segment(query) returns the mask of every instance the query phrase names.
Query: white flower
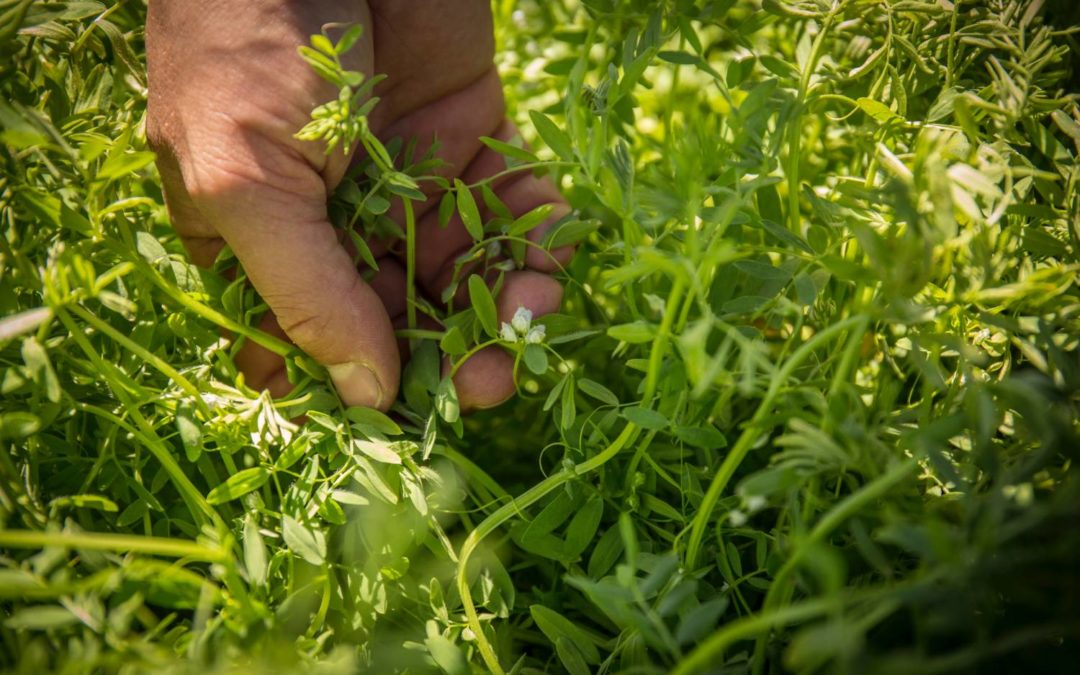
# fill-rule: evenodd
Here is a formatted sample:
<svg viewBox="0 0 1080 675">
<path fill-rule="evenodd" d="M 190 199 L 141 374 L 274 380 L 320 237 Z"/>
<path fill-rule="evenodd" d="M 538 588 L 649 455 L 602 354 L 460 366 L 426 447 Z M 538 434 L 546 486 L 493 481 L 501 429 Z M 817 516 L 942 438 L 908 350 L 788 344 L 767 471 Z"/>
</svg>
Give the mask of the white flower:
<svg viewBox="0 0 1080 675">
<path fill-rule="evenodd" d="M 519 335 L 524 336 L 529 330 L 532 318 L 532 312 L 523 306 L 519 306 L 510 322 L 513 328 Z"/>
<path fill-rule="evenodd" d="M 518 337 L 511 325 L 505 322 L 502 322 L 500 333 L 500 338 L 505 341 L 513 343 L 517 341 Z"/>
<path fill-rule="evenodd" d="M 731 526 L 736 527 L 741 527 L 747 522 L 748 518 L 746 514 L 740 510 L 734 509 L 729 512 L 728 517 Z"/>
<path fill-rule="evenodd" d="M 752 513 L 759 511 L 767 505 L 767 499 L 761 495 L 750 495 L 744 499 L 745 508 Z"/>
<path fill-rule="evenodd" d="M 546 335 L 546 327 L 543 325 L 537 325 L 530 328 L 530 329 L 525 336 L 525 342 L 528 344 L 537 344 L 542 343 Z"/>
</svg>

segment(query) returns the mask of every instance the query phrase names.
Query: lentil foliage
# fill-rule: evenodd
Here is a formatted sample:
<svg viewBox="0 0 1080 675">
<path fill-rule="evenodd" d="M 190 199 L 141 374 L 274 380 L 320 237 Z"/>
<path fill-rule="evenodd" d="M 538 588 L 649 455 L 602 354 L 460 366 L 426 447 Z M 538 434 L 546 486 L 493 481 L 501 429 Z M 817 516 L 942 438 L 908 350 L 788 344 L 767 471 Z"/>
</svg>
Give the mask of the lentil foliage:
<svg viewBox="0 0 1080 675">
<path fill-rule="evenodd" d="M 1080 487 L 1077 483 L 1080 196 L 1077 10 L 1068 0 L 733 0 L 496 2 L 499 62 L 511 108 L 531 146 L 491 142 L 514 170 L 551 171 L 575 209 L 544 244 L 577 243 L 562 314 L 497 326 L 486 286 L 471 276 L 467 308 L 418 308 L 441 318 L 445 331 L 405 331 L 415 347 L 393 415 L 340 405 L 319 365 L 253 327 L 266 307 L 243 279 L 191 267 L 170 227 L 143 134 L 145 102 L 141 3 L 0 1 L 0 603 L 0 663 L 12 672 L 475 672 L 1047 672 L 1077 659 Z M 341 224 L 409 236 L 384 215 L 391 199 L 413 200 L 432 163 L 352 121 L 343 133 L 373 157 L 337 194 L 331 208 Z M 547 214 L 510 217 L 483 185 L 450 184 L 440 212 L 458 211 L 478 245 L 465 257 L 491 267 L 521 262 L 524 234 Z M 486 343 L 503 345 L 519 359 L 519 398 L 495 410 L 460 418 L 453 385 L 439 377 L 439 350 L 459 360 Z M 286 356 L 295 393 L 276 401 L 246 386 L 232 359 L 246 339 Z M 338 139 L 333 128 L 313 125 L 312 137 Z"/>
</svg>

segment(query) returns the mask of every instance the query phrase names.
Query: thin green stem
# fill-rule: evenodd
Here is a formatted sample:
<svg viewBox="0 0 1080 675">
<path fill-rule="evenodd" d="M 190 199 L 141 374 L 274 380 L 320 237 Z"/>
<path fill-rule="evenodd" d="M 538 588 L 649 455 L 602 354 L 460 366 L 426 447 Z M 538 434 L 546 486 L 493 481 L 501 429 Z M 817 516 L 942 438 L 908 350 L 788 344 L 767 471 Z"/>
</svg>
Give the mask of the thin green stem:
<svg viewBox="0 0 1080 675">
<path fill-rule="evenodd" d="M 192 541 L 159 537 L 104 533 L 59 531 L 55 532 L 20 530 L 0 530 L 0 548 L 37 549 L 47 547 L 62 547 L 88 550 L 111 551 L 122 554 L 133 553 L 192 559 L 210 562 L 223 562 L 229 559 L 227 552 L 218 548 L 212 548 Z"/>
<path fill-rule="evenodd" d="M 681 274 L 676 277 L 668 297 L 661 323 L 650 354 L 649 363 L 642 400 L 642 405 L 649 406 L 656 390 L 663 359 L 670 333 L 682 299 L 686 284 L 686 280 Z M 626 476 L 626 488 L 628 492 L 633 481 L 635 473 L 643 455 L 656 433 L 651 431 L 637 448 L 630 461 Z M 687 301 L 686 305 L 693 304 Z"/>
<path fill-rule="evenodd" d="M 805 540 L 801 541 L 777 573 L 769 587 L 763 606 L 763 611 L 768 612 L 778 606 L 788 602 L 793 591 L 790 581 L 792 575 L 806 554 L 814 545 L 819 544 L 843 522 L 857 513 L 868 504 L 884 495 L 887 491 L 906 478 L 918 467 L 916 460 L 908 459 L 893 466 L 886 472 L 840 502 L 821 518 Z M 753 669 L 754 675 L 760 675 L 764 667 L 765 634 L 758 636 L 755 646 Z"/>
<path fill-rule="evenodd" d="M 775 399 L 796 368 L 812 355 L 817 348 L 850 328 L 869 321 L 866 316 L 858 315 L 832 325 L 822 330 L 796 350 L 771 380 L 769 388 L 752 418 L 747 423 L 744 430 L 715 475 L 705 495 L 692 523 L 685 560 L 689 569 L 695 569 L 706 529 L 717 501 L 760 433 L 758 425 L 769 413 Z"/>
<path fill-rule="evenodd" d="M 208 417 L 211 413 L 200 392 L 191 382 L 165 361 L 159 357 L 121 333 L 99 317 L 77 304 L 72 304 L 59 311 L 68 311 L 72 312 L 99 332 L 107 336 L 145 361 L 163 374 L 171 379 L 193 399 L 197 407 Z"/>
<path fill-rule="evenodd" d="M 491 672 L 500 675 L 505 673 L 490 643 L 484 634 L 468 583 L 467 566 L 472 555 L 483 540 L 505 522 L 565 483 L 597 469 L 615 456 L 635 435 L 637 426 L 629 422 L 617 438 L 606 448 L 592 458 L 570 469 L 564 469 L 542 481 L 495 511 L 474 528 L 463 544 L 459 556 L 456 581 L 469 626 L 475 634 L 476 643 L 481 655 Z"/>
<path fill-rule="evenodd" d="M 106 381 L 116 396 L 125 407 L 138 428 L 142 433 L 142 439 L 150 451 L 161 464 L 177 489 L 198 525 L 208 524 L 223 525 L 220 517 L 205 499 L 178 464 L 170 449 L 158 436 L 154 428 L 140 412 L 137 405 L 131 400 L 127 391 L 107 376 Z M 109 365 L 95 350 L 79 327 L 66 312 L 59 310 L 57 316 L 67 329 L 72 337 L 94 365 L 103 373 L 110 373 Z"/>
<path fill-rule="evenodd" d="M 591 458 L 573 467 L 564 469 L 539 483 L 498 509 L 482 521 L 467 537 L 461 549 L 457 571 L 457 584 L 469 625 L 476 637 L 476 644 L 488 668 L 497 675 L 504 673 L 492 646 L 485 636 L 468 584 L 467 566 L 472 554 L 486 537 L 505 522 L 565 483 L 597 470 L 617 455 L 625 446 L 633 441 L 640 429 L 634 424 L 629 422 L 614 440 L 603 450 Z M 668 301 L 668 306 L 661 327 L 652 344 L 642 404 L 647 406 L 655 391 L 659 378 L 663 354 L 667 345 L 670 329 L 685 286 L 685 280 L 681 275 L 676 277 Z M 478 346 L 464 356 L 458 365 L 481 347 Z"/>
<path fill-rule="evenodd" d="M 411 199 L 403 198 L 406 226 L 406 304 L 407 324 L 409 329 L 416 329 L 416 290 L 415 285 L 416 263 L 416 229 L 415 216 Z"/>
<path fill-rule="evenodd" d="M 178 304 L 185 309 L 235 334 L 240 335 L 282 357 L 288 357 L 297 351 L 293 345 L 257 329 L 245 325 L 230 318 L 208 306 L 192 298 L 187 294 L 166 281 L 156 270 L 141 258 L 134 262 L 148 279 Z"/>
<path fill-rule="evenodd" d="M 724 652 L 732 644 L 778 627 L 801 622 L 859 603 L 872 603 L 882 598 L 918 584 L 909 583 L 854 590 L 835 597 L 817 598 L 776 610 L 768 610 L 727 623 L 701 643 L 671 671 L 673 675 L 691 675 L 712 670 L 720 663 Z M 920 580 L 919 583 L 924 584 L 931 582 L 933 578 Z"/>
<path fill-rule="evenodd" d="M 450 375 L 452 377 L 456 374 L 460 367 L 470 358 L 478 352 L 487 347 L 497 344 L 501 342 L 499 339 L 491 339 L 484 342 L 479 343 L 466 352 L 460 359 L 452 364 Z"/>
<path fill-rule="evenodd" d="M 962 0 L 954 0 L 950 22 L 947 50 L 947 65 L 945 75 L 945 88 L 947 89 L 953 86 L 955 75 L 954 71 L 956 58 L 957 26 L 960 7 Z"/>
<path fill-rule="evenodd" d="M 419 329 L 399 329 L 394 331 L 396 337 L 404 339 L 408 339 L 412 340 L 416 339 L 441 340 L 446 334 L 442 331 Z"/>
<path fill-rule="evenodd" d="M 826 17 L 821 29 L 813 41 L 809 57 L 801 75 L 793 116 L 789 127 L 788 160 L 787 174 L 788 182 L 788 227 L 791 232 L 799 232 L 801 220 L 800 207 L 800 163 L 802 127 L 802 117 L 811 78 L 821 54 L 827 34 L 835 16 L 843 6 L 844 2 L 837 2 Z"/>
</svg>

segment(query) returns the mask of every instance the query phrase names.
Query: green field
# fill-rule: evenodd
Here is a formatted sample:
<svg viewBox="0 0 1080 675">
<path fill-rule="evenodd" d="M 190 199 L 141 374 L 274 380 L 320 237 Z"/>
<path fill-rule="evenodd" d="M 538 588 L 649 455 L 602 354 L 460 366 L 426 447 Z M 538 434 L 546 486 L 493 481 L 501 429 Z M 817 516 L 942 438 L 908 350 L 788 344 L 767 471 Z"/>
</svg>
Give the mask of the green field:
<svg viewBox="0 0 1080 675">
<path fill-rule="evenodd" d="M 145 2 L 0 2 L 0 669 L 12 673 L 754 673 L 1069 673 L 1080 657 L 1080 223 L 1080 6 L 1072 0 L 502 0 L 494 4 L 498 64 L 509 110 L 528 145 L 498 145 L 511 172 L 549 173 L 574 210 L 540 245 L 578 247 L 558 277 L 566 287 L 561 312 L 533 319 L 547 331 L 540 342 L 503 341 L 488 292 L 475 276 L 465 307 L 427 307 L 439 328 L 405 328 L 413 354 L 390 412 L 344 406 L 316 361 L 256 328 L 267 307 L 242 274 L 228 275 L 229 251 L 209 270 L 193 266 L 172 229 L 146 136 Z M 383 204 L 410 197 L 428 169 L 388 138 L 389 160 L 346 182 L 331 204 L 368 228 L 388 227 Z M 458 210 L 476 240 L 471 261 L 522 263 L 530 218 L 500 215 L 498 198 L 480 184 L 447 192 L 445 216 Z M 440 352 L 457 364 L 489 342 L 514 355 L 518 395 L 501 406 L 461 416 L 455 386 L 440 374 Z M 247 385 L 234 356 L 249 341 L 285 356 L 293 393 L 276 399 Z M 495 217 L 475 223 L 476 199 Z"/>
</svg>

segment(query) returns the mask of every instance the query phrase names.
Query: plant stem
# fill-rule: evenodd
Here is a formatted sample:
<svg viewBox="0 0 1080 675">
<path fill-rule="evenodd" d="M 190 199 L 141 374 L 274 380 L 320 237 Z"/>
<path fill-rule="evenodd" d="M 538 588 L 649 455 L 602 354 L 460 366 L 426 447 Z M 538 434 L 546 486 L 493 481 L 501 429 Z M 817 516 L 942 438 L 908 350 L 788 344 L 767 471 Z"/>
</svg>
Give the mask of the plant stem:
<svg viewBox="0 0 1080 675">
<path fill-rule="evenodd" d="M 54 532 L 22 530 L 0 530 L 0 548 L 38 549 L 48 547 L 60 547 L 104 551 L 112 551 L 123 554 L 134 553 L 192 559 L 209 562 L 223 562 L 229 559 L 227 553 L 221 549 L 208 547 L 193 541 L 150 536 L 84 532 L 58 531 Z"/>
<path fill-rule="evenodd" d="M 685 560 L 687 569 L 695 569 L 705 531 L 718 499 L 758 436 L 758 425 L 770 412 L 773 402 L 796 368 L 820 346 L 850 328 L 868 322 L 868 317 L 857 315 L 832 325 L 820 331 L 797 349 L 772 379 L 769 387 L 754 415 L 747 423 L 743 432 L 715 475 L 693 520 Z"/>
<path fill-rule="evenodd" d="M 173 482 L 198 525 L 210 524 L 225 526 L 220 517 L 210 505 L 181 468 L 170 450 L 158 436 L 154 428 L 141 413 L 124 388 L 106 376 L 106 381 L 118 399 L 123 404 L 141 432 L 148 449 L 162 465 L 167 474 Z M 82 331 L 65 311 L 59 309 L 56 314 L 80 348 L 102 373 L 110 373 L 109 366 L 95 350 Z"/>
<path fill-rule="evenodd" d="M 415 216 L 411 199 L 403 198 L 406 226 L 406 304 L 407 324 L 409 329 L 416 329 L 416 293 L 415 284 L 416 262 L 416 231 Z"/>
<path fill-rule="evenodd" d="M 919 466 L 914 459 L 909 459 L 895 465 L 886 472 L 847 497 L 821 518 L 806 539 L 802 541 L 777 573 L 767 592 L 763 606 L 764 613 L 788 602 L 793 591 L 789 581 L 797 566 L 811 547 L 821 542 L 844 521 L 854 515 L 870 502 L 880 497 L 896 484 L 909 476 Z M 756 640 L 753 663 L 753 675 L 760 675 L 764 667 L 765 636 L 760 634 Z"/>
<path fill-rule="evenodd" d="M 484 634 L 468 584 L 467 567 L 470 557 L 484 539 L 505 522 L 568 481 L 597 469 L 616 455 L 636 434 L 637 426 L 629 422 L 617 438 L 606 448 L 592 458 L 570 469 L 564 469 L 549 477 L 499 508 L 475 527 L 463 543 L 459 557 L 456 580 L 469 626 L 474 632 L 477 646 L 486 664 L 492 673 L 499 675 L 505 674 L 490 643 Z"/>
<path fill-rule="evenodd" d="M 802 125 L 802 117 L 811 77 L 821 54 L 826 36 L 836 14 L 843 6 L 844 2 L 837 2 L 827 16 L 812 45 L 809 57 L 801 75 L 793 116 L 789 129 L 789 148 L 787 173 L 788 183 L 788 230 L 795 233 L 800 232 L 801 215 L 800 210 L 800 164 Z"/>
<path fill-rule="evenodd" d="M 72 304 L 60 311 L 69 311 L 75 314 L 99 332 L 107 336 L 139 357 L 171 379 L 193 399 L 197 407 L 209 418 L 212 413 L 203 399 L 198 389 L 188 380 L 169 364 L 159 357 L 121 333 L 99 317 L 77 304 Z"/>
<path fill-rule="evenodd" d="M 297 350 L 294 346 L 257 329 L 252 328 L 234 320 L 206 305 L 193 299 L 189 295 L 168 282 L 144 260 L 138 258 L 135 263 L 147 278 L 181 306 L 191 312 L 235 334 L 240 335 L 282 357 L 288 357 Z"/>
</svg>

